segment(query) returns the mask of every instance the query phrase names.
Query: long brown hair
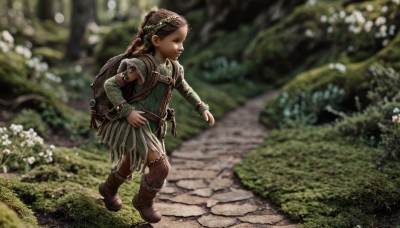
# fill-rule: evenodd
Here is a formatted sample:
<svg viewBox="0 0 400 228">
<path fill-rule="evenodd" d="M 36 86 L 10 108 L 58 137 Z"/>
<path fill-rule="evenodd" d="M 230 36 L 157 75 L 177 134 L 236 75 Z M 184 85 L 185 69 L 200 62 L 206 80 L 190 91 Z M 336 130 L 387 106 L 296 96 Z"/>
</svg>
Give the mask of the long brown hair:
<svg viewBox="0 0 400 228">
<path fill-rule="evenodd" d="M 157 31 L 154 35 L 158 36 L 162 39 L 170 34 L 174 32 L 184 25 L 188 25 L 187 20 L 182 16 L 174 12 L 164 9 L 151 9 L 146 15 L 139 26 L 138 25 L 137 33 L 130 45 L 126 49 L 125 53 L 129 55 L 151 53 L 155 50 L 150 40 L 147 41 L 150 45 L 146 46 L 146 39 L 151 39 L 151 37 L 146 37 L 146 32 L 143 28 L 150 25 L 155 25 L 161 21 L 161 20 L 171 16 L 177 16 L 177 18 L 168 23 L 164 26 L 157 30 Z"/>
</svg>

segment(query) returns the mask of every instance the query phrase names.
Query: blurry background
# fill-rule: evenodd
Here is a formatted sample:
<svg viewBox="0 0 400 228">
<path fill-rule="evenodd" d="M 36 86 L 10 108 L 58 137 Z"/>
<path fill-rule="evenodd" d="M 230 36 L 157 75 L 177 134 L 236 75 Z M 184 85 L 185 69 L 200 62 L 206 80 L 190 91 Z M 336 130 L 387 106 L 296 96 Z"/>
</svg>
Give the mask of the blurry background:
<svg viewBox="0 0 400 228">
<path fill-rule="evenodd" d="M 235 168 L 243 184 L 262 196 L 272 200 L 295 220 L 307 227 L 397 227 L 400 222 L 400 167 L 398 158 L 400 154 L 400 80 L 398 72 L 400 67 L 399 0 L 281 0 L 267 1 L 253 0 L 241 1 L 219 0 L 150 0 L 5 0 L 0 3 L 0 161 L 2 177 L 0 181 L 0 222 L 3 215 L 22 227 L 28 225 L 46 224 L 83 225 L 97 227 L 107 224 L 125 225 L 139 223 L 138 214 L 125 210 L 118 215 L 105 212 L 91 196 L 110 167 L 107 148 L 98 144 L 94 130 L 89 128 L 89 102 L 92 97 L 90 84 L 101 67 L 108 59 L 123 52 L 135 35 L 137 27 L 146 11 L 155 6 L 172 10 L 186 17 L 190 25 L 190 30 L 180 62 L 185 68 L 185 76 L 218 119 L 229 110 L 239 107 L 253 96 L 278 88 L 278 96 L 266 104 L 260 115 L 260 123 L 274 130 L 262 145 Z M 179 95 L 175 94 L 171 105 L 177 112 L 179 138 L 167 137 L 167 149 L 170 154 L 184 140 L 195 135 L 207 127 Z M 122 191 L 122 196 L 129 200 L 131 193 Z"/>
</svg>

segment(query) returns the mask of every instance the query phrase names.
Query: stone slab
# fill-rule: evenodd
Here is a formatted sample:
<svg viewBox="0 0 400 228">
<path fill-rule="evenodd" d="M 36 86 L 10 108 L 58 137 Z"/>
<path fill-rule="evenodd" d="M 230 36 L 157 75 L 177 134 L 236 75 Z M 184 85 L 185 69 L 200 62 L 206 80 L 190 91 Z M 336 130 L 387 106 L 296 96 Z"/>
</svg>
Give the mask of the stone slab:
<svg viewBox="0 0 400 228">
<path fill-rule="evenodd" d="M 211 208 L 211 212 L 216 215 L 231 216 L 243 216 L 250 212 L 253 212 L 257 210 L 257 206 L 249 204 L 244 204 L 240 205 L 236 204 L 218 204 L 220 205 L 216 205 Z"/>
<path fill-rule="evenodd" d="M 193 205 L 189 205 L 174 203 L 156 203 L 156 207 L 160 210 L 161 214 L 167 216 L 187 217 L 196 216 L 200 216 L 206 213 L 206 210 L 199 206 Z"/>
<path fill-rule="evenodd" d="M 279 222 L 284 219 L 283 216 L 279 215 L 249 215 L 239 218 L 241 221 L 256 224 L 275 224 Z"/>
<path fill-rule="evenodd" d="M 209 215 L 202 216 L 202 217 L 198 219 L 198 222 L 203 226 L 212 228 L 217 227 L 228 227 L 234 225 L 237 221 L 237 219 L 235 218 L 219 216 Z"/>
</svg>

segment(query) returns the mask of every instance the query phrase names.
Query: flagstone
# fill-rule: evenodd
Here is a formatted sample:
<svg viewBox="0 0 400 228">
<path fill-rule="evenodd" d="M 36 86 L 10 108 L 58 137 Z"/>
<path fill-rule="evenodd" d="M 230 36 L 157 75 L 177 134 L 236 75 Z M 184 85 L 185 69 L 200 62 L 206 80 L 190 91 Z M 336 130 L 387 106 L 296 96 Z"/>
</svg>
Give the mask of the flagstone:
<svg viewBox="0 0 400 228">
<path fill-rule="evenodd" d="M 211 215 L 203 215 L 202 217 L 198 219 L 198 222 L 202 225 L 206 227 L 211 227 L 209 228 L 218 227 L 226 227 L 234 225 L 237 221 L 237 219 L 235 218 L 219 216 Z"/>
<path fill-rule="evenodd" d="M 235 204 L 220 204 L 212 207 L 211 210 L 212 213 L 217 215 L 232 216 L 243 216 L 250 212 L 253 212 L 257 210 L 257 206 L 249 204 L 241 204 L 243 205 Z"/>
<path fill-rule="evenodd" d="M 189 205 L 174 203 L 157 203 L 156 206 L 160 211 L 162 215 L 169 216 L 187 217 L 196 216 L 200 216 L 208 212 L 203 208 L 199 206 L 195 205 Z"/>
</svg>

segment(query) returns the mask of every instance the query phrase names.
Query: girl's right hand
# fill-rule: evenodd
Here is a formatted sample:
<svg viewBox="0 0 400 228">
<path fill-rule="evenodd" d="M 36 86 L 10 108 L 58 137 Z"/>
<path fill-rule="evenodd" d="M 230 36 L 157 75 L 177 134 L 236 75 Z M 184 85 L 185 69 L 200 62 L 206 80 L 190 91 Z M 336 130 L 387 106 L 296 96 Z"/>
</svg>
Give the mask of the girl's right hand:
<svg viewBox="0 0 400 228">
<path fill-rule="evenodd" d="M 127 121 L 133 126 L 137 128 L 142 127 L 147 121 L 147 119 L 140 114 L 144 113 L 146 112 L 136 110 L 132 110 L 126 117 Z"/>
</svg>

